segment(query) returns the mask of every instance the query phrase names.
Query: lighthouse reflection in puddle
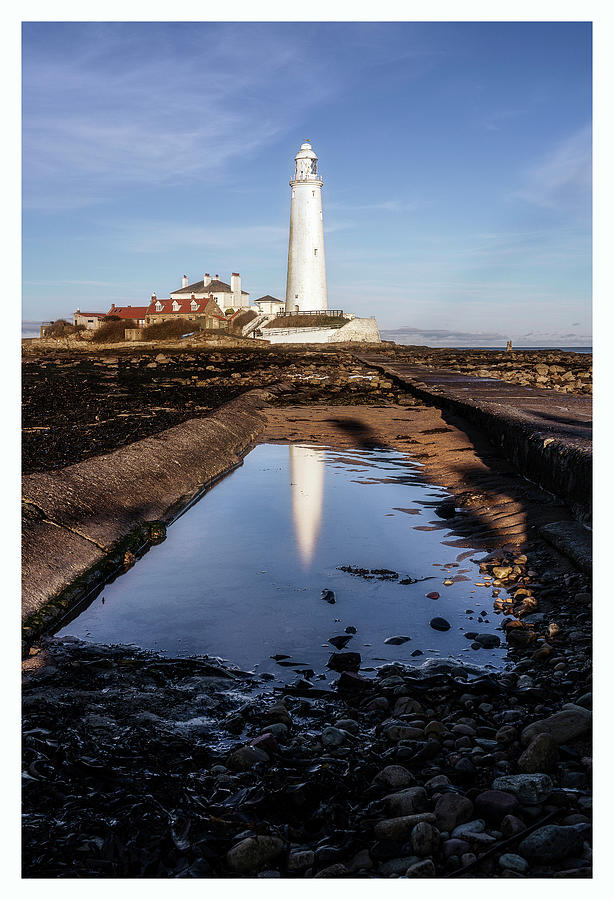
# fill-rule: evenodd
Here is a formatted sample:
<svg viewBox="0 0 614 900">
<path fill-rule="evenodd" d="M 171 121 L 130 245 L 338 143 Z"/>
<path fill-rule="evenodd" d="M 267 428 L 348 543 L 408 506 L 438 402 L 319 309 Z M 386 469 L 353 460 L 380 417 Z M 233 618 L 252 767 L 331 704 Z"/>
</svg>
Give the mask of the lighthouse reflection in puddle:
<svg viewBox="0 0 614 900">
<path fill-rule="evenodd" d="M 321 525 L 325 466 L 325 451 L 317 448 L 298 445 L 290 445 L 290 474 L 292 493 L 292 508 L 295 534 L 298 552 L 304 568 L 310 565 L 316 548 Z"/>
</svg>

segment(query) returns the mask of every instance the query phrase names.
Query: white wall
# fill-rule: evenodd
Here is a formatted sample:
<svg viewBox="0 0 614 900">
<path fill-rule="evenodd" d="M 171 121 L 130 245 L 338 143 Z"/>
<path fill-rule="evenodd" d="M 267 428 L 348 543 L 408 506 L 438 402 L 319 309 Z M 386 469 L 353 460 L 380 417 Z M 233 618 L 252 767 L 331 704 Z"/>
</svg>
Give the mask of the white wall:
<svg viewBox="0 0 614 900">
<path fill-rule="evenodd" d="M 294 312 L 297 305 L 300 311 L 319 310 L 328 310 L 322 208 L 321 181 L 291 181 L 292 191 L 286 295 L 286 312 Z"/>
<path fill-rule="evenodd" d="M 288 329 L 263 329 L 263 338 L 274 344 L 305 343 L 327 343 L 351 341 L 356 342 L 370 342 L 377 343 L 381 341 L 375 318 L 356 318 L 340 328 L 317 327 Z"/>
</svg>

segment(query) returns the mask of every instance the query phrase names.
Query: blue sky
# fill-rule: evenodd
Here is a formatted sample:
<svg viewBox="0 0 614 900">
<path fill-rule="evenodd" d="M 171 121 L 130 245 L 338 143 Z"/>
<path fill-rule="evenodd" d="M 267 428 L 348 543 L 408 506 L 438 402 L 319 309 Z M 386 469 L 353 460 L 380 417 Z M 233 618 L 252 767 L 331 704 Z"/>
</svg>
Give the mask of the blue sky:
<svg viewBox="0 0 614 900">
<path fill-rule="evenodd" d="M 587 23 L 120 23 L 25 23 L 23 34 L 23 318 L 30 321 L 68 315 L 76 308 L 106 311 L 111 303 L 145 303 L 152 291 L 167 297 L 185 273 L 195 281 L 206 271 L 226 279 L 239 270 L 252 299 L 268 293 L 284 298 L 291 168 L 299 144 L 308 135 L 319 157 L 323 176 L 329 304 L 362 315 L 375 315 L 382 329 L 403 329 L 406 342 L 437 345 L 522 343 L 572 345 L 589 343 L 591 318 L 591 30 Z"/>
</svg>

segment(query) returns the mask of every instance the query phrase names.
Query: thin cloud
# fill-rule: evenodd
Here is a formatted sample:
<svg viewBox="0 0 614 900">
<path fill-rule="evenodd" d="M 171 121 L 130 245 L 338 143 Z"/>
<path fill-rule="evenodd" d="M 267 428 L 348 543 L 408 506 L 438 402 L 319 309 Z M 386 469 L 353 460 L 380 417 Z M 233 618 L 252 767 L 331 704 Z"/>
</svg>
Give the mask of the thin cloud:
<svg viewBox="0 0 614 900">
<path fill-rule="evenodd" d="M 590 201 L 591 173 L 591 130 L 589 126 L 585 126 L 559 143 L 525 175 L 525 185 L 512 196 L 546 208 L 559 209 L 574 207 L 588 208 Z"/>
</svg>

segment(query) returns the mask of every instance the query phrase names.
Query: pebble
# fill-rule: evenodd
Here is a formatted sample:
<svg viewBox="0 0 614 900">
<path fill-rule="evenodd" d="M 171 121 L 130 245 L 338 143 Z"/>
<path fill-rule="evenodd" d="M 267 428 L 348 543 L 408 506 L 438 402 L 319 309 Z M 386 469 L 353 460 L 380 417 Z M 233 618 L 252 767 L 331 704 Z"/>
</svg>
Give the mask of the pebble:
<svg viewBox="0 0 614 900">
<path fill-rule="evenodd" d="M 529 865 L 526 859 L 516 854 L 511 853 L 507 853 L 500 856 L 498 861 L 499 865 L 502 869 L 506 869 L 523 874 L 527 872 L 529 868 Z"/>
<path fill-rule="evenodd" d="M 347 743 L 351 739 L 351 735 L 345 730 L 329 726 L 322 731 L 321 738 L 322 744 L 328 748 L 337 748 Z"/>
<path fill-rule="evenodd" d="M 559 755 L 557 745 L 550 733 L 543 732 L 536 735 L 531 742 L 518 759 L 518 768 L 520 772 L 525 774 L 534 773 L 553 772 L 556 768 Z"/>
<path fill-rule="evenodd" d="M 380 864 L 378 868 L 378 874 L 384 877 L 389 877 L 395 875 L 403 875 L 409 867 L 420 861 L 416 856 L 408 856 L 406 857 L 401 857 L 388 860 Z"/>
<path fill-rule="evenodd" d="M 446 831 L 450 832 L 459 824 L 469 821 L 473 812 L 473 804 L 469 798 L 459 794 L 448 792 L 440 796 L 437 801 L 434 809 L 437 827 L 442 831 Z"/>
<path fill-rule="evenodd" d="M 504 776 L 495 779 L 492 785 L 493 790 L 498 790 L 514 794 L 522 803 L 533 805 L 541 803 L 550 795 L 554 786 L 550 777 L 545 774 L 520 774 L 516 775 Z"/>
<path fill-rule="evenodd" d="M 231 769 L 241 771 L 250 769 L 258 763 L 265 763 L 270 761 L 269 755 L 263 750 L 248 746 L 239 748 L 230 755 L 228 759 L 228 765 Z"/>
<path fill-rule="evenodd" d="M 412 639 L 408 636 L 397 635 L 399 636 L 392 636 L 385 639 L 383 643 L 390 645 L 401 645 Z"/>
<path fill-rule="evenodd" d="M 326 665 L 329 668 L 339 672 L 357 672 L 360 667 L 361 661 L 361 656 L 358 652 L 346 651 L 344 652 L 336 652 L 332 653 Z"/>
<path fill-rule="evenodd" d="M 542 862 L 550 862 L 581 853 L 585 837 L 590 829 L 589 825 L 579 824 L 581 825 L 568 826 L 548 825 L 538 829 L 521 841 L 518 848 L 522 856 Z"/>
<path fill-rule="evenodd" d="M 232 871 L 242 873 L 249 872 L 279 855 L 284 847 L 284 842 L 279 837 L 258 835 L 246 838 L 230 849 L 226 856 L 227 863 Z"/>
<path fill-rule="evenodd" d="M 376 838 L 384 840 L 406 840 L 411 834 L 415 826 L 420 823 L 435 824 L 435 814 L 426 812 L 411 815 L 386 819 L 380 821 L 375 824 L 374 831 Z"/>
<path fill-rule="evenodd" d="M 589 732 L 591 728 L 592 718 L 591 712 L 583 707 L 570 704 L 569 706 L 544 719 L 539 720 L 526 727 L 521 734 L 521 743 L 526 747 L 538 733 L 548 733 L 557 745 L 564 744 Z"/>
<path fill-rule="evenodd" d="M 390 765 L 381 770 L 373 779 L 373 784 L 392 789 L 399 789 L 408 787 L 415 784 L 415 780 L 413 776 L 405 767 L 398 765 Z"/>
<path fill-rule="evenodd" d="M 445 619 L 441 617 L 435 617 L 430 620 L 430 627 L 435 630 L 442 631 L 448 631 L 451 627 L 450 623 Z"/>
<path fill-rule="evenodd" d="M 405 790 L 390 794 L 383 798 L 384 807 L 388 815 L 392 817 L 400 817 L 413 814 L 422 810 L 426 804 L 427 796 L 425 789 L 419 786 L 406 788 Z M 435 809 L 435 815 L 437 815 L 437 809 Z"/>
<path fill-rule="evenodd" d="M 483 815 L 486 819 L 499 823 L 506 816 L 512 813 L 518 806 L 518 801 L 515 795 L 508 792 L 497 790 L 489 790 L 479 794 L 475 800 L 476 811 Z"/>
<path fill-rule="evenodd" d="M 427 821 L 421 821 L 411 830 L 411 845 L 415 855 L 419 857 L 429 857 L 434 855 L 438 849 L 440 837 L 438 829 L 432 825 Z"/>
<path fill-rule="evenodd" d="M 435 866 L 432 860 L 428 859 L 425 859 L 409 867 L 406 872 L 406 877 L 434 877 L 436 873 Z"/>
</svg>

